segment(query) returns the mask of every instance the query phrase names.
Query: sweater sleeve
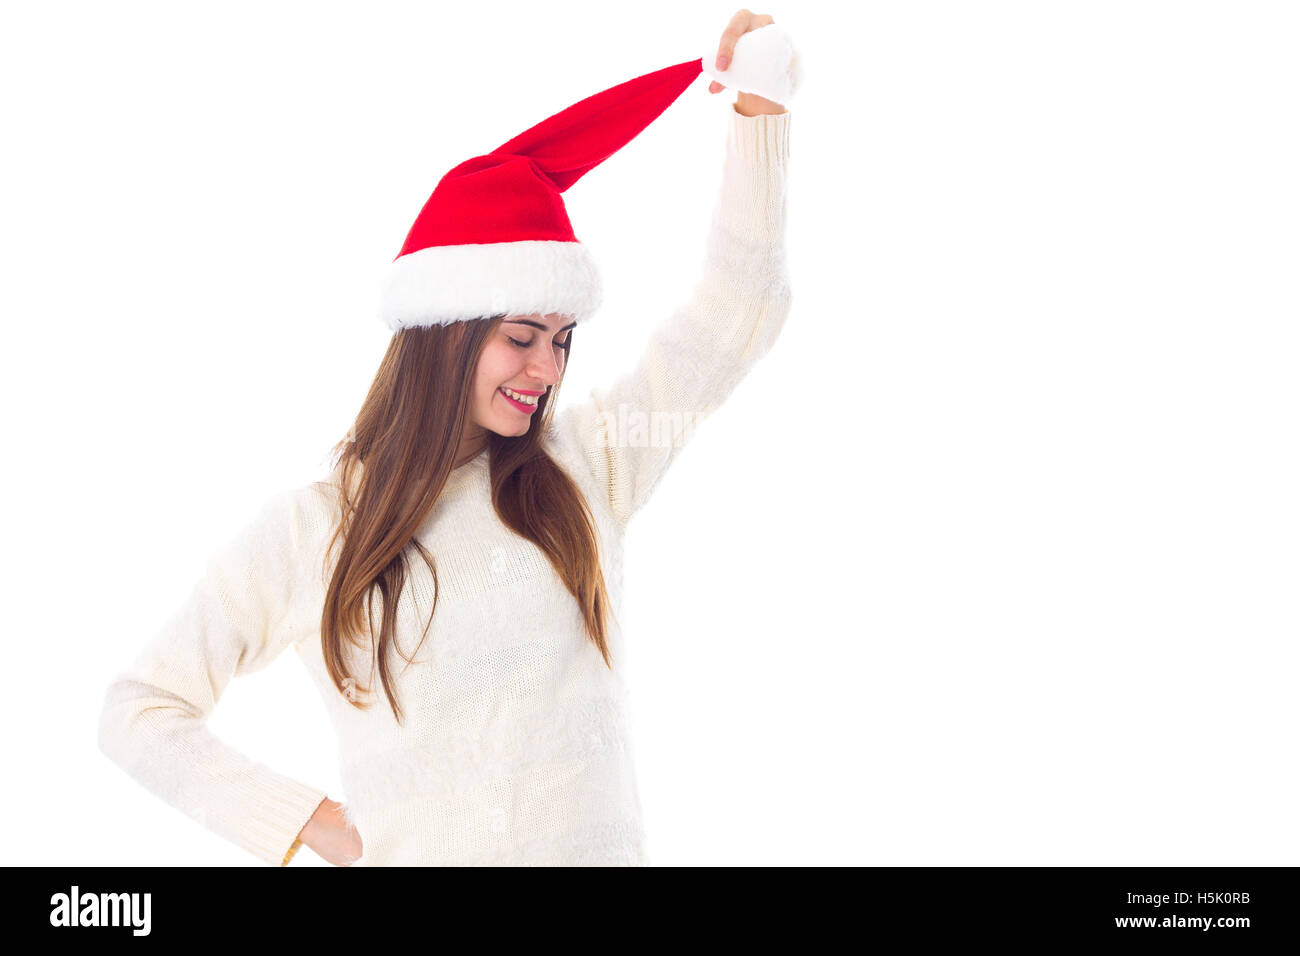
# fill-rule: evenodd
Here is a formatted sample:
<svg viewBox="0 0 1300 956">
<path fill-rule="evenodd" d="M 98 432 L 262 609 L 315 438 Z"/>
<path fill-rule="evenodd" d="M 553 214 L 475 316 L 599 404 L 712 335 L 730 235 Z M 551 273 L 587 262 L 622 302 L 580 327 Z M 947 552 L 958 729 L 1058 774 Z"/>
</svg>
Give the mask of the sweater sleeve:
<svg viewBox="0 0 1300 956">
<path fill-rule="evenodd" d="M 613 515 L 622 528 L 643 505 L 697 425 L 727 398 L 750 368 L 772 347 L 792 304 L 784 248 L 790 113 L 747 117 L 733 108 L 728 123 L 721 192 L 711 222 L 702 272 L 689 299 L 652 332 L 648 346 L 633 370 L 606 387 L 592 390 L 590 399 L 557 412 L 556 429 L 561 439 L 575 444 L 597 485 L 606 492 Z"/>
<path fill-rule="evenodd" d="M 98 727 L 99 748 L 145 788 L 205 826 L 274 866 L 286 865 L 296 850 L 298 834 L 327 794 L 251 760 L 209 732 L 205 722 L 231 678 L 265 668 L 293 639 L 285 626 L 296 579 L 304 563 L 298 550 L 295 496 L 291 490 L 271 497 L 254 520 L 218 550 L 189 596 L 131 664 L 109 683 Z"/>
</svg>

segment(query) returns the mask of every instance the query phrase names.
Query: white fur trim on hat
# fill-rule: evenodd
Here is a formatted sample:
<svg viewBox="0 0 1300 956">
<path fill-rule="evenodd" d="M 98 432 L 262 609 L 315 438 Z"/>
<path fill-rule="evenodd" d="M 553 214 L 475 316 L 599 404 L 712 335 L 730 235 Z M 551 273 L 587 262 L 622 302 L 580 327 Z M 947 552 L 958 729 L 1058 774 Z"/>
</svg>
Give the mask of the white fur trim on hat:
<svg viewBox="0 0 1300 956">
<path fill-rule="evenodd" d="M 501 314 L 570 314 L 579 322 L 593 315 L 600 305 L 602 293 L 598 267 L 584 245 L 578 242 L 528 240 L 511 242 L 450 245 L 430 247 L 401 256 L 392 263 L 381 300 L 380 316 L 391 329 L 437 325 Z"/>
<path fill-rule="evenodd" d="M 736 42 L 728 69 L 720 72 L 715 67 L 718 45 L 716 39 L 702 58 L 703 72 L 730 90 L 751 93 L 785 106 L 789 104 L 801 82 L 802 74 L 800 60 L 789 36 L 773 22 L 743 34 Z"/>
</svg>

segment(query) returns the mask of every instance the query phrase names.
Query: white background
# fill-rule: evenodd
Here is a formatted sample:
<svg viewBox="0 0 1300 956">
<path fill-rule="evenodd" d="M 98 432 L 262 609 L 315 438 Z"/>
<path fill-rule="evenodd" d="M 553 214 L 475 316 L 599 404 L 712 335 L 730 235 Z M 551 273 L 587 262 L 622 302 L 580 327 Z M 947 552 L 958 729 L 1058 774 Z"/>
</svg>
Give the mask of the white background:
<svg viewBox="0 0 1300 956">
<path fill-rule="evenodd" d="M 626 624 L 638 772 L 654 864 L 879 864 L 1294 865 L 1297 861 L 1297 581 L 1300 574 L 1300 325 L 1300 70 L 1296 8 L 1288 3 L 800 3 L 765 8 L 797 41 L 807 72 L 792 114 L 788 241 L 795 304 L 781 339 L 684 451 L 628 535 Z M 4 814 L 8 864 L 261 864 L 140 788 L 95 747 L 105 686 L 188 594 L 210 554 L 274 492 L 321 476 L 330 446 L 346 433 L 389 339 L 375 312 L 384 271 L 441 173 L 585 96 L 652 70 L 711 53 L 735 6 L 716 3 L 226 3 L 7 5 L 0 26 L 5 451 Z M 701 262 L 733 94 L 710 95 L 702 77 L 652 127 L 565 194 L 576 232 L 602 263 L 607 297 L 595 322 L 574 337 L 568 401 L 632 364 L 648 330 L 688 296 Z M 230 686 L 209 726 L 259 760 L 341 798 L 332 729 L 295 654 Z M 305 848 L 292 866 L 327 865 Z"/>
</svg>

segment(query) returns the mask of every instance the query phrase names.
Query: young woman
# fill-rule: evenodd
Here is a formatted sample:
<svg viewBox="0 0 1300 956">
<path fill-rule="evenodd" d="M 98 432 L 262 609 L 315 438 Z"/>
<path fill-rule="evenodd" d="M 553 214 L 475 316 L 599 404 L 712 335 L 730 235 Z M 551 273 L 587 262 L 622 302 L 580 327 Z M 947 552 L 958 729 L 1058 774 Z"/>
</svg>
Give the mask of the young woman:
<svg viewBox="0 0 1300 956">
<path fill-rule="evenodd" d="M 723 184 L 710 231 L 706 268 L 689 302 L 656 331 L 637 368 L 584 402 L 557 411 L 556 402 L 576 332 L 600 301 L 597 274 L 569 225 L 559 194 L 651 123 L 706 67 L 700 59 L 646 75 L 586 99 L 444 176 L 422 211 L 396 261 L 382 311 L 395 334 L 348 438 L 336 447 L 331 478 L 279 494 L 214 560 L 187 603 L 109 689 L 100 724 L 100 748 L 151 791 L 270 864 L 285 865 L 303 843 L 338 865 L 481 864 L 645 864 L 644 836 L 624 717 L 618 621 L 623 534 L 700 418 L 721 403 L 777 337 L 791 305 L 783 248 L 789 115 L 779 101 L 794 91 L 794 54 L 769 17 L 740 11 L 724 32 L 712 74 L 776 97 L 741 91 L 728 115 Z M 251 760 L 212 735 L 203 723 L 231 678 L 261 668 L 292 645 L 325 698 L 339 741 L 347 804 Z"/>
</svg>

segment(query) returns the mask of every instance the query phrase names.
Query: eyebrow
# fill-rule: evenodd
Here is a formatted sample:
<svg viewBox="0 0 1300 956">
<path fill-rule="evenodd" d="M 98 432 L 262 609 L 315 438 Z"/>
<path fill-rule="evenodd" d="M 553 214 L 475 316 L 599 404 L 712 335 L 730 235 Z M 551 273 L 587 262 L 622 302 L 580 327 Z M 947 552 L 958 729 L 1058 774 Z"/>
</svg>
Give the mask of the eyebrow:
<svg viewBox="0 0 1300 956">
<path fill-rule="evenodd" d="M 524 319 L 506 319 L 504 322 L 529 325 L 538 329 L 544 332 L 547 331 L 546 326 L 536 321 Z M 561 332 L 576 326 L 577 322 L 575 321 L 556 331 Z"/>
</svg>

